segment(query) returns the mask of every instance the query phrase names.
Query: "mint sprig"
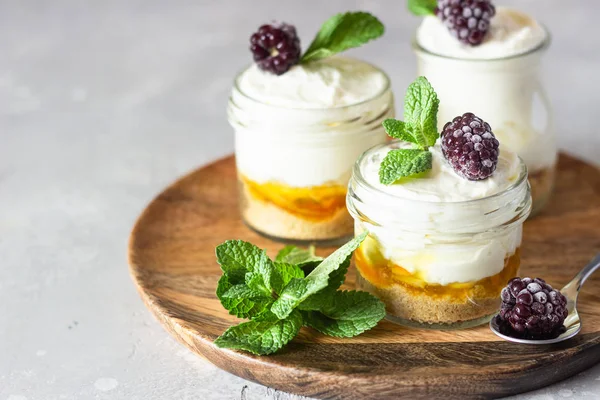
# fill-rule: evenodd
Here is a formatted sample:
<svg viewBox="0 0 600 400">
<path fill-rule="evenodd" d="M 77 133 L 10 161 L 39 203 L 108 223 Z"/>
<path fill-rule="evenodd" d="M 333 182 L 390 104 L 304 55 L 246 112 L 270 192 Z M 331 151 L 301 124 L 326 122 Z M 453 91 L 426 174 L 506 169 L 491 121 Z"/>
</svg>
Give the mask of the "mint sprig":
<svg viewBox="0 0 600 400">
<path fill-rule="evenodd" d="M 248 351 L 259 355 L 270 354 L 278 350 L 295 337 L 302 325 L 312 327 L 325 334 L 338 337 L 349 337 L 357 335 L 375 326 L 385 315 L 383 302 L 366 292 L 337 290 L 343 283 L 354 251 L 367 236 L 364 232 L 324 259 L 315 255 L 314 248 L 304 249 L 289 246 L 280 251 L 275 260 L 271 261 L 263 250 L 247 242 L 239 241 L 227 241 L 216 248 L 217 260 L 223 270 L 223 274 L 217 286 L 217 295 L 224 307 L 232 314 L 251 320 L 229 328 L 214 342 L 217 346 Z M 303 272 L 303 267 L 310 268 L 310 273 Z"/>
<path fill-rule="evenodd" d="M 338 14 L 330 18 L 325 22 L 305 53 L 301 57 L 300 63 L 306 63 L 329 57 L 336 54 L 352 48 L 358 47 L 383 35 L 385 29 L 382 23 L 374 16 L 366 12 L 349 12 Z"/>
<path fill-rule="evenodd" d="M 382 184 L 391 185 L 401 178 L 412 176 L 432 168 L 432 154 L 428 151 L 429 147 L 433 146 L 439 137 L 437 130 L 437 116 L 439 105 L 439 100 L 435 91 L 429 82 L 425 77 L 419 77 L 408 87 L 405 99 L 404 121 L 392 119 L 386 119 L 382 124 L 388 136 L 413 144 L 413 148 L 391 150 L 382 161 L 379 170 L 379 179 Z"/>
<path fill-rule="evenodd" d="M 420 16 L 435 15 L 435 10 L 437 6 L 437 0 L 408 0 L 407 4 L 409 11 L 415 15 Z"/>
</svg>

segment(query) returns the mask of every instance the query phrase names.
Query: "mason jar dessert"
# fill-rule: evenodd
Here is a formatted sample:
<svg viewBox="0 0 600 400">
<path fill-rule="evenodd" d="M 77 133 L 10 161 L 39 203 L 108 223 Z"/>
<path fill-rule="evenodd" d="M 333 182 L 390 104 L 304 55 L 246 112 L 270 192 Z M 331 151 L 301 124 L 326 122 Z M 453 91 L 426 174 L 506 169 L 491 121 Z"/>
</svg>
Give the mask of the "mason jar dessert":
<svg viewBox="0 0 600 400">
<path fill-rule="evenodd" d="M 242 216 L 247 225 L 256 231 L 271 238 L 284 241 L 330 243 L 344 240 L 352 234 L 353 222 L 345 207 L 345 197 L 353 163 L 363 151 L 386 140 L 386 135 L 381 125 L 383 120 L 394 115 L 393 97 L 388 76 L 377 67 L 356 59 L 337 56 L 322 58 L 308 55 L 309 61 L 298 63 L 299 47 L 291 54 L 297 58 L 284 72 L 281 63 L 274 65 L 273 61 L 284 55 L 285 46 L 275 43 L 271 38 L 298 45 L 295 30 L 288 25 L 262 26 L 251 40 L 256 61 L 264 47 L 272 46 L 276 49 L 265 58 L 250 66 L 236 77 L 228 108 L 229 123 L 235 128 L 235 150 Z M 370 22 L 378 21 L 366 13 Z"/>
<path fill-rule="evenodd" d="M 437 97 L 422 97 L 412 112 L 405 112 L 405 121 L 388 120 L 384 123 L 390 136 L 402 140 L 376 146 L 363 154 L 355 164 L 347 198 L 347 206 L 355 221 L 355 234 L 367 231 L 369 235 L 354 254 L 357 273 L 357 287 L 378 296 L 386 305 L 389 320 L 404 325 L 438 329 L 470 327 L 486 322 L 497 312 L 500 304 L 500 292 L 510 278 L 518 275 L 523 222 L 530 213 L 531 203 L 526 166 L 516 154 L 500 146 L 489 124 L 470 112 L 459 115 L 445 125 L 440 138 L 436 132 Z M 414 93 L 422 93 L 433 89 L 421 78 L 413 86 L 419 86 Z M 429 106 L 429 116 L 414 116 Z M 406 104 L 415 103 L 407 96 Z"/>
<path fill-rule="evenodd" d="M 440 109 L 440 121 L 449 120 L 465 110 L 469 110 L 489 122 L 494 128 L 494 133 L 506 149 L 516 153 L 524 160 L 528 168 L 533 200 L 533 213 L 539 212 L 549 197 L 554 183 L 557 149 L 553 128 L 552 109 L 541 79 L 541 59 L 551 40 L 546 29 L 531 17 L 516 10 L 502 7 L 495 8 L 489 0 L 465 1 L 439 0 L 437 9 L 431 10 L 418 28 L 413 45 L 417 57 L 419 74 L 427 76 L 435 87 L 442 102 Z"/>
</svg>

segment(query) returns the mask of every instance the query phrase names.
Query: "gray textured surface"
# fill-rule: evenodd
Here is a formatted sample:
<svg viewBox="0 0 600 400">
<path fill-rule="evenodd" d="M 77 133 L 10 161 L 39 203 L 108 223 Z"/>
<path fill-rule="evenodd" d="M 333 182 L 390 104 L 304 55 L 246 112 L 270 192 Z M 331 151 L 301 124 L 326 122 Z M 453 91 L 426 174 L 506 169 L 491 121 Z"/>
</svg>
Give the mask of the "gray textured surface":
<svg viewBox="0 0 600 400">
<path fill-rule="evenodd" d="M 335 12 L 347 9 L 368 9 L 382 17 L 388 29 L 385 38 L 353 53 L 389 70 L 398 93 L 412 80 L 416 67 L 407 41 L 418 21 L 404 13 L 404 1 L 169 1 L 146 0 L 48 1 L 1 0 L 0 13 L 0 400 L 99 399 L 284 399 L 295 398 L 236 378 L 197 358 L 169 337 L 143 306 L 130 280 L 126 263 L 126 241 L 133 222 L 148 201 L 167 184 L 190 169 L 232 152 L 232 133 L 225 119 L 226 98 L 234 75 L 248 61 L 247 36 L 260 22 L 276 17 L 296 23 L 306 43 L 324 19 Z M 500 3 L 517 4 L 534 13 L 551 28 L 555 40 L 546 60 L 548 88 L 554 100 L 561 148 L 592 161 L 600 147 L 596 121 L 600 94 L 598 82 L 600 30 L 596 17 L 600 12 L 600 2 L 588 0 L 514 0 Z M 518 398 L 525 399 L 600 398 L 600 365 L 572 379 Z"/>
</svg>

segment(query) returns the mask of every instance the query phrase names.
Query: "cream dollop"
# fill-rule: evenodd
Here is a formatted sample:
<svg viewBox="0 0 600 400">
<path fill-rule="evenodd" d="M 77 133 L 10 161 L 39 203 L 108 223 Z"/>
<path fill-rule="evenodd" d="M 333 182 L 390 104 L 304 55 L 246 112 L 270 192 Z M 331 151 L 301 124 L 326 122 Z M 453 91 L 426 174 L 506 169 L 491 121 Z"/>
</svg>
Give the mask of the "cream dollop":
<svg viewBox="0 0 600 400">
<path fill-rule="evenodd" d="M 509 57 L 525 53 L 537 47 L 546 40 L 547 34 L 545 30 L 536 20 L 525 14 L 513 9 L 502 7 L 497 7 L 496 14 L 491 20 L 490 29 L 482 44 L 475 46 L 466 45 L 457 40 L 449 31 L 442 21 L 437 16 L 429 16 L 424 19 L 417 32 L 417 40 L 419 45 L 430 52 L 444 56 L 467 59 L 482 59 L 486 60 Z"/>
<path fill-rule="evenodd" d="M 238 77 L 237 84 L 240 91 L 246 95 L 265 104 L 283 107 L 313 109 L 341 107 L 359 103 L 372 98 L 383 92 L 389 85 L 388 79 L 383 72 L 370 64 L 356 59 L 341 57 L 330 57 L 303 65 L 296 65 L 287 72 L 279 76 L 260 70 L 256 65 L 252 65 Z"/>
<path fill-rule="evenodd" d="M 382 161 L 391 149 L 386 147 L 381 148 L 367 158 L 361 168 L 362 174 L 366 181 L 381 191 L 402 198 L 414 200 L 421 200 L 431 202 L 455 202 L 479 199 L 493 195 L 506 189 L 519 179 L 520 169 L 520 163 L 517 155 L 509 151 L 501 149 L 498 161 L 497 167 L 492 176 L 484 180 L 476 181 L 470 181 L 457 174 L 443 156 L 440 139 L 439 138 L 435 145 L 429 149 L 432 155 L 432 169 L 420 175 L 416 178 L 403 178 L 397 183 L 390 185 L 385 185 L 379 182 L 379 169 Z M 398 143 L 395 147 L 410 147 L 410 145 Z"/>
</svg>

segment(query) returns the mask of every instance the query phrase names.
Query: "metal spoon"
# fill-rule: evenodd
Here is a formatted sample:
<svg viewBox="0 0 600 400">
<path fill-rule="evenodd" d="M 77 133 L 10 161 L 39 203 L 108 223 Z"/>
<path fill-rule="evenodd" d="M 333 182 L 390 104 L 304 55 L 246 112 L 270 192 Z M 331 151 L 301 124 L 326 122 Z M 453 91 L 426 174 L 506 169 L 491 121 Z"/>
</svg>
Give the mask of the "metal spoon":
<svg viewBox="0 0 600 400">
<path fill-rule="evenodd" d="M 578 273 L 568 284 L 563 287 L 560 291 L 567 299 L 567 308 L 569 313 L 564 322 L 566 331 L 556 338 L 543 340 L 536 340 L 515 338 L 502 334 L 495 318 L 490 321 L 490 329 L 498 336 L 508 341 L 526 344 L 533 344 L 537 345 L 558 343 L 571 338 L 578 334 L 581 329 L 581 322 L 576 308 L 578 295 L 583 284 L 591 274 L 600 267 L 600 254 L 597 254 L 595 258 Z"/>
</svg>

